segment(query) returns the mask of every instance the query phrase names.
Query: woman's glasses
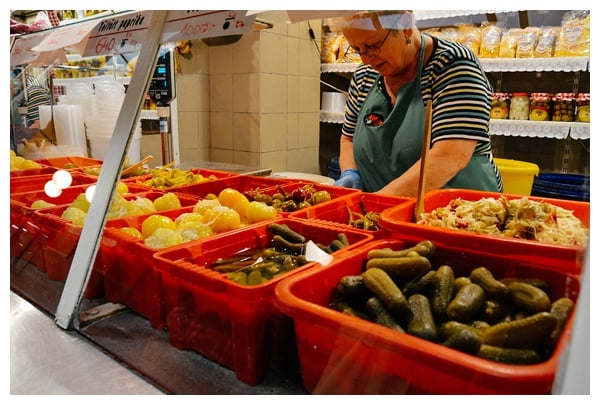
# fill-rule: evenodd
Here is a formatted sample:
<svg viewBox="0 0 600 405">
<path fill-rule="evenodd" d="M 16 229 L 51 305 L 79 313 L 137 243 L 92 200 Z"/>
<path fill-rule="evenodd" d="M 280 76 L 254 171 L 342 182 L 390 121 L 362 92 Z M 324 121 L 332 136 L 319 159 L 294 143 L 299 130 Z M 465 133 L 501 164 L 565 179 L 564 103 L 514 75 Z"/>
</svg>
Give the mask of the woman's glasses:
<svg viewBox="0 0 600 405">
<path fill-rule="evenodd" d="M 348 54 L 357 54 L 361 56 L 366 56 L 373 57 L 378 56 L 381 52 L 381 47 L 382 47 L 392 31 L 393 30 L 388 30 L 386 36 L 378 43 L 374 45 L 368 46 L 370 45 L 365 45 L 364 50 L 361 50 L 357 48 L 352 47 L 348 47 L 344 55 L 345 56 Z"/>
</svg>

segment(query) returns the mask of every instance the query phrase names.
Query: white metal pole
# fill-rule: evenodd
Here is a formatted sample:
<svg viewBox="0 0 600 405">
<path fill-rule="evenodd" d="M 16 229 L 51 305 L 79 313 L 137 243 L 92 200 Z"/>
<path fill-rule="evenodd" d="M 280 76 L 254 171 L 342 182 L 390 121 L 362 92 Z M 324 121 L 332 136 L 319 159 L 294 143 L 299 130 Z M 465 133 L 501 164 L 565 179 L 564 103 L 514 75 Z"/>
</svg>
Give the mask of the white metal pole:
<svg viewBox="0 0 600 405">
<path fill-rule="evenodd" d="M 137 124 L 141 106 L 149 86 L 150 80 L 159 54 L 161 34 L 168 14 L 168 10 L 152 11 L 151 21 L 144 44 L 141 49 L 133 76 L 124 100 L 122 109 L 119 114 L 97 184 L 96 190 L 90 206 L 56 312 L 55 319 L 56 324 L 64 329 L 78 328 L 79 324 L 78 314 L 80 305 L 98 252 L 103 230 L 117 184 L 120 180 L 120 175 L 128 147 Z"/>
</svg>

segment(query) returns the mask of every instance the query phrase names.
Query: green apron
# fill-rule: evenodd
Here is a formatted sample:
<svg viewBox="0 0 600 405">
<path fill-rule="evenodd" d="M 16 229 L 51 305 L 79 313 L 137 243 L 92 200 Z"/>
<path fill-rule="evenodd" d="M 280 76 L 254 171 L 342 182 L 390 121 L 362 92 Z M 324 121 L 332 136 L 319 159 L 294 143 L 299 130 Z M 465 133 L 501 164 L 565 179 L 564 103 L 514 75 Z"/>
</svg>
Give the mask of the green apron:
<svg viewBox="0 0 600 405">
<path fill-rule="evenodd" d="M 418 74 L 415 80 L 406 84 L 399 89 L 395 105 L 391 106 L 386 96 L 377 84 L 381 76 L 370 90 L 359 114 L 353 140 L 354 157 L 362 179 L 364 191 L 374 192 L 379 190 L 408 170 L 420 158 L 425 124 L 425 109 L 421 91 L 421 74 L 425 50 L 425 40 L 421 34 L 422 41 L 419 57 Z M 457 188 L 498 191 L 498 185 L 492 162 L 487 155 L 473 155 L 469 164 L 443 187 L 446 188 Z"/>
</svg>

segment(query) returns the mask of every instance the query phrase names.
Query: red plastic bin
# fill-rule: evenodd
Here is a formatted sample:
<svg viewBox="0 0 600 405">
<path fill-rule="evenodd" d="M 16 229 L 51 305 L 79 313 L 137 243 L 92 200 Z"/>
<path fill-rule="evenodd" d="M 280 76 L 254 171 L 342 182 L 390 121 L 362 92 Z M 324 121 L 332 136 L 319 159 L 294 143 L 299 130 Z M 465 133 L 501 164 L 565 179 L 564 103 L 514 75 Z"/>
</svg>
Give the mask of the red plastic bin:
<svg viewBox="0 0 600 405">
<path fill-rule="evenodd" d="M 262 176 L 244 175 L 235 175 L 208 182 L 199 183 L 180 187 L 179 191 L 204 198 L 209 194 L 213 194 L 218 195 L 224 188 L 232 188 L 243 193 L 254 190 L 261 190 L 266 188 L 289 183 L 289 180 L 266 177 Z"/>
<path fill-rule="evenodd" d="M 224 171 L 197 168 L 193 168 L 188 170 L 194 174 L 203 176 L 205 179 L 197 183 L 193 184 L 194 185 L 208 183 L 221 179 L 231 178 L 239 176 L 238 174 Z M 132 181 L 141 186 L 152 188 L 154 187 L 145 184 L 143 183 L 153 178 L 153 174 L 147 174 L 140 176 L 130 178 L 128 181 Z M 171 191 L 186 192 L 187 194 L 186 188 L 193 185 L 186 185 L 185 186 L 165 187 L 155 187 L 155 189 L 166 191 Z"/>
<path fill-rule="evenodd" d="M 23 169 L 18 169 L 10 170 L 10 177 L 11 179 L 20 177 L 53 174 L 56 170 L 56 168 L 41 164 L 40 167 L 35 168 Z"/>
<path fill-rule="evenodd" d="M 140 216 L 121 218 L 108 221 L 102 239 L 99 255 L 102 259 L 104 274 L 104 288 L 106 296 L 110 301 L 122 303 L 140 315 L 149 320 L 151 326 L 157 329 L 164 329 L 166 325 L 162 295 L 163 288 L 161 276 L 156 267 L 155 254 L 166 249 L 156 249 L 146 246 L 143 241 L 138 240 L 119 230 L 123 227 L 131 227 L 140 229 L 143 222 L 150 214 Z M 193 212 L 193 205 L 181 209 L 167 211 L 160 213 L 174 220 L 181 214 Z M 223 234 L 218 234 L 208 238 L 214 238 Z M 189 195 L 193 198 L 197 197 Z"/>
<path fill-rule="evenodd" d="M 276 288 L 275 304 L 284 313 L 293 318 L 303 384 L 308 391 L 315 394 L 519 394 L 550 394 L 560 360 L 572 333 L 573 311 L 550 358 L 541 363 L 529 365 L 503 364 L 464 353 L 405 333 L 397 332 L 384 326 L 344 314 L 328 307 L 340 277 L 362 273 L 368 250 L 376 248 L 402 249 L 419 242 L 409 238 L 376 240 L 318 272 L 302 273 L 282 281 Z M 509 277 L 538 278 L 551 284 L 551 300 L 566 296 L 576 302 L 580 287 L 579 280 L 559 263 L 538 265 L 518 261 L 509 255 L 472 250 L 438 243 L 436 256 L 432 259 L 433 269 L 445 264 L 452 266 L 457 277 L 467 275 L 477 266 L 485 266 L 498 278 Z"/>
<path fill-rule="evenodd" d="M 10 195 L 11 250 L 11 257 L 24 259 L 31 262 L 41 271 L 45 271 L 45 264 L 42 250 L 42 246 L 45 242 L 46 238 L 41 231 L 39 221 L 40 216 L 34 215 L 35 212 L 43 213 L 54 207 L 37 209 L 31 208 L 32 203 L 38 200 L 42 200 L 57 205 L 67 205 L 74 201 L 79 194 L 84 193 L 89 185 L 82 185 L 78 186 L 74 186 L 63 189 L 61 194 L 56 197 L 50 197 L 43 191 L 33 191 L 21 193 L 15 193 Z M 131 186 L 129 191 L 133 192 L 146 189 L 134 186 Z"/>
<path fill-rule="evenodd" d="M 559 261 L 563 262 L 565 268 L 572 268 L 575 274 L 580 274 L 583 269 L 587 248 L 566 246 L 509 237 L 479 234 L 473 232 L 460 230 L 443 228 L 419 224 L 406 220 L 409 214 L 413 212 L 415 207 L 414 203 L 399 206 L 385 211 L 380 217 L 380 224 L 387 229 L 400 234 L 409 234 L 432 240 L 450 243 L 455 246 L 466 246 L 483 251 L 494 251 L 524 260 L 534 256 L 539 260 L 546 261 L 551 265 Z M 483 198 L 498 198 L 503 195 L 511 200 L 525 198 L 537 202 L 546 202 L 565 209 L 573 211 L 574 216 L 580 219 L 585 226 L 589 228 L 590 224 L 590 204 L 586 202 L 517 195 L 458 189 L 443 189 L 427 193 L 424 197 L 424 212 L 428 213 L 438 208 L 444 207 L 457 198 L 469 201 L 477 201 Z"/>
<path fill-rule="evenodd" d="M 11 257 L 24 259 L 34 264 L 39 271 L 45 272 L 46 266 L 42 247 L 49 236 L 41 231 L 39 220 L 40 216 L 34 215 L 35 213 L 54 212 L 53 207 L 37 209 L 31 208 L 31 204 L 37 200 L 44 200 L 57 206 L 62 205 L 66 206 L 75 200 L 78 195 L 85 192 L 89 185 L 81 185 L 64 188 L 59 196 L 52 198 L 46 195 L 45 191 L 36 191 L 11 194 L 10 201 L 11 243 Z M 147 191 L 147 189 L 133 185 L 129 185 L 129 193 L 135 193 L 141 191 Z"/>
<path fill-rule="evenodd" d="M 38 212 L 43 244 L 42 248 L 45 266 L 49 278 L 53 280 L 65 281 L 68 275 L 75 251 L 83 228 L 60 217 L 68 205 L 63 205 Z M 112 257 L 113 253 L 103 254 L 99 252 L 97 256 L 86 294 L 86 298 L 96 298 L 104 295 L 104 283 L 103 276 L 105 269 L 109 264 L 102 261 L 102 259 Z M 125 199 L 132 200 L 138 197 L 146 197 L 153 201 L 166 193 L 165 192 L 147 191 L 139 193 L 129 193 L 124 195 Z M 193 197 L 175 193 L 183 206 L 190 210 L 198 200 Z M 107 219 L 106 228 L 116 221 L 127 220 L 123 218 Z M 160 211 L 161 214 L 178 210 Z M 138 221 L 134 215 L 130 221 Z"/>
<path fill-rule="evenodd" d="M 110 301 L 121 303 L 148 320 L 153 328 L 164 329 L 166 324 L 162 294 L 163 289 L 161 275 L 157 270 L 154 255 L 164 249 L 157 249 L 146 246 L 143 242 L 121 231 L 120 228 L 127 227 L 132 227 L 140 230 L 144 220 L 152 214 L 120 218 L 107 221 L 98 255 L 101 261 L 104 275 L 104 290 L 106 298 Z M 181 209 L 165 211 L 159 213 L 175 220 L 180 214 L 193 212 L 193 207 L 189 206 Z"/>
<path fill-rule="evenodd" d="M 405 197 L 382 195 L 364 192 L 359 192 L 335 199 L 329 202 L 315 205 L 309 208 L 304 209 L 291 213 L 288 217 L 293 218 L 331 222 L 339 226 L 348 227 L 352 229 L 358 229 L 350 225 L 351 213 L 359 213 L 363 215 L 369 212 L 380 214 L 386 209 L 395 207 L 401 204 L 414 202 L 414 199 Z M 385 228 L 379 226 L 379 230 L 375 231 L 366 231 L 373 234 L 378 238 L 384 238 L 388 232 Z M 407 211 L 405 220 L 410 221 L 412 218 Z"/>
<path fill-rule="evenodd" d="M 64 157 L 53 157 L 44 159 L 36 160 L 39 163 L 56 168 L 57 169 L 76 169 L 71 167 L 73 165 L 80 169 L 88 167 L 94 167 L 101 166 L 103 162 L 102 160 L 84 157 L 74 156 L 68 156 Z M 68 165 L 69 167 L 65 167 Z"/>
<path fill-rule="evenodd" d="M 49 174 L 31 176 L 27 176 L 11 177 L 10 182 L 10 192 L 11 194 L 35 191 L 43 191 L 46 183 L 51 180 L 53 175 L 56 170 L 55 169 Z M 97 182 L 97 177 L 83 174 L 76 172 L 72 172 L 72 182 L 71 186 L 93 184 Z"/>
<path fill-rule="evenodd" d="M 238 380 L 251 385 L 259 383 L 263 377 L 265 370 L 272 366 L 282 365 L 294 358 L 293 332 L 291 321 L 274 307 L 273 300 L 274 288 L 280 281 L 309 269 L 317 270 L 323 266 L 315 262 L 299 267 L 261 284 L 253 286 L 242 285 L 228 279 L 226 274 L 222 274 L 210 269 L 209 265 L 219 258 L 231 256 L 242 251 L 268 247 L 272 236 L 268 230 L 268 222 L 247 227 L 220 237 L 204 239 L 184 246 L 167 249 L 156 254 L 155 258 L 163 275 L 168 332 L 171 344 L 180 349 L 191 349 L 235 371 Z M 327 244 L 336 239 L 341 230 L 334 226 L 282 218 L 272 222 L 284 224 L 317 243 Z M 352 248 L 374 239 L 372 235 L 351 230 L 344 230 Z M 344 255 L 346 248 L 333 253 L 334 258 Z"/>
<path fill-rule="evenodd" d="M 61 281 L 66 281 L 81 232 L 82 228 L 60 217 L 60 213 L 68 206 L 65 205 L 38 211 L 34 215 L 38 217 L 37 221 L 40 225 L 39 230 L 42 243 L 42 249 L 45 271 L 50 280 Z M 101 266 L 98 257 L 96 257 L 93 269 L 91 274 L 84 294 L 85 298 L 91 299 L 100 297 L 104 295 Z"/>
</svg>

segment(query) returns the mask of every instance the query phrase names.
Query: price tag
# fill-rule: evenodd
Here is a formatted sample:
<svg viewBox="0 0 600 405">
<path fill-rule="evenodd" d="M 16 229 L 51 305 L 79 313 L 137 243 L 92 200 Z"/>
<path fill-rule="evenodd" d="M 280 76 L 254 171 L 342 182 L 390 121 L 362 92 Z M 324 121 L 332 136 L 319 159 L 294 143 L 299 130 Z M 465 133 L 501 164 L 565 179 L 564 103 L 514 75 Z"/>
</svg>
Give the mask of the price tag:
<svg viewBox="0 0 600 405">
<path fill-rule="evenodd" d="M 40 44 L 48 34 L 40 32 L 21 37 L 16 38 L 11 48 L 10 57 L 11 66 L 16 66 L 26 64 L 31 62 L 39 55 L 41 51 L 35 51 L 32 49 Z"/>
<path fill-rule="evenodd" d="M 150 10 L 132 12 L 104 19 L 99 22 L 90 33 L 86 44 L 81 54 L 85 57 L 118 53 L 131 53 L 139 51 L 146 37 L 152 14 Z"/>
<path fill-rule="evenodd" d="M 188 39 L 222 36 L 240 34 L 252 30 L 256 16 L 252 15 L 248 16 L 246 11 L 212 11 L 190 10 L 175 10 L 170 12 L 161 39 L 163 43 L 170 42 L 175 42 Z"/>
</svg>

